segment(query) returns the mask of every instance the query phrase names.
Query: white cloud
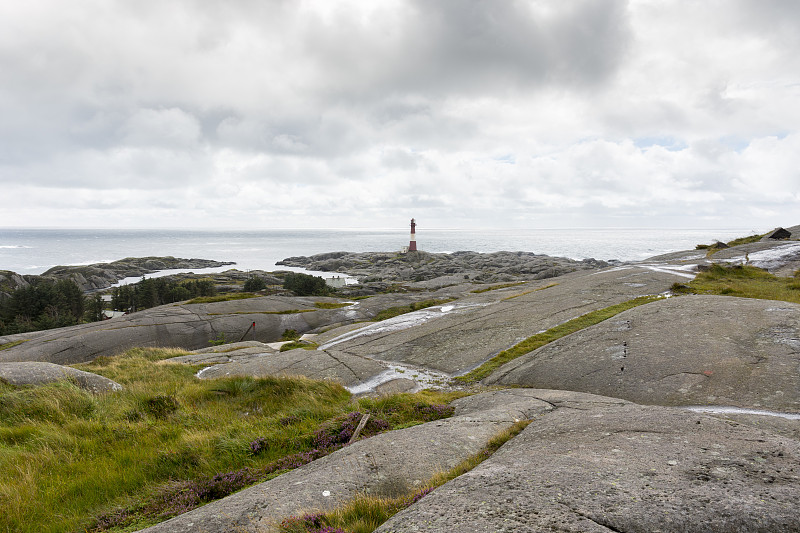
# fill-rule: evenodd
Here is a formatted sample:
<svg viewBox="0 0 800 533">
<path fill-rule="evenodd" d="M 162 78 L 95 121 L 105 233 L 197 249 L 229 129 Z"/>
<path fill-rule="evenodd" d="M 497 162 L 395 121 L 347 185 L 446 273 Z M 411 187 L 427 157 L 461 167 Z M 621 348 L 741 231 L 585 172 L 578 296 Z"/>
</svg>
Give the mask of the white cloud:
<svg viewBox="0 0 800 533">
<path fill-rule="evenodd" d="M 122 142 L 127 145 L 140 146 L 151 146 L 180 149 L 185 148 L 190 149 L 195 147 L 200 139 L 200 125 L 198 120 L 192 115 L 178 108 L 171 108 L 167 109 L 137 109 L 123 127 L 124 135 Z"/>
<path fill-rule="evenodd" d="M 745 213 L 756 227 L 792 224 L 800 206 L 800 131 L 800 9 L 795 2 L 616 0 L 562 2 L 515 0 L 507 2 L 394 0 L 385 2 L 341 1 L 155 2 L 115 3 L 79 0 L 66 9 L 54 0 L 0 4 L 0 188 L 18 200 L 0 212 L 0 225 L 94 225 L 113 213 L 119 225 L 375 226 L 409 211 L 437 226 L 467 225 L 478 219 L 491 226 L 636 225 L 737 225 Z"/>
</svg>

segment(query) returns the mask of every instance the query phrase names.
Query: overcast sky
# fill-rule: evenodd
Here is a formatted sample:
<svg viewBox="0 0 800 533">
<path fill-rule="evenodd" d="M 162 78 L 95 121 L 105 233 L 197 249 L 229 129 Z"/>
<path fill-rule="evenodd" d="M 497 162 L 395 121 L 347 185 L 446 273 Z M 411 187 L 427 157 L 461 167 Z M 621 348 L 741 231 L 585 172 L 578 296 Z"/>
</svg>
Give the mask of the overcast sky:
<svg viewBox="0 0 800 533">
<path fill-rule="evenodd" d="M 30 0 L 0 2 L 0 226 L 263 228 L 404 227 L 413 215 L 421 228 L 679 227 L 764 229 L 800 224 L 800 2 L 793 0 L 399 0 L 315 1 L 141 0 Z"/>
</svg>

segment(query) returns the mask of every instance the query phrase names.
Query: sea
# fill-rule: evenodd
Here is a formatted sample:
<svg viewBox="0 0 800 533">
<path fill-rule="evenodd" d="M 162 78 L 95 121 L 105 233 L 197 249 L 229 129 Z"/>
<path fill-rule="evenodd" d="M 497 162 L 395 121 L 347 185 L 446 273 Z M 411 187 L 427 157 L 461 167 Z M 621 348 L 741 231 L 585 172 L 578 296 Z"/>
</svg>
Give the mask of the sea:
<svg viewBox="0 0 800 533">
<path fill-rule="evenodd" d="M 57 265 L 83 265 L 110 262 L 128 257 L 167 256 L 236 262 L 234 266 L 201 270 L 205 272 L 223 271 L 232 268 L 243 270 L 299 270 L 276 266 L 277 262 L 285 258 L 337 251 L 360 252 L 371 251 L 394 252 L 409 244 L 409 230 L 385 229 L 185 230 L 162 229 L 75 229 L 0 228 L 0 270 L 9 270 L 22 274 L 40 274 Z M 577 229 L 480 230 L 468 229 L 421 229 L 416 233 L 417 249 L 431 253 L 517 251 L 522 251 L 581 260 L 587 258 L 606 260 L 635 261 L 665 253 L 696 248 L 696 244 L 708 244 L 766 231 L 747 228 L 705 229 L 646 229 L 581 228 Z"/>
</svg>

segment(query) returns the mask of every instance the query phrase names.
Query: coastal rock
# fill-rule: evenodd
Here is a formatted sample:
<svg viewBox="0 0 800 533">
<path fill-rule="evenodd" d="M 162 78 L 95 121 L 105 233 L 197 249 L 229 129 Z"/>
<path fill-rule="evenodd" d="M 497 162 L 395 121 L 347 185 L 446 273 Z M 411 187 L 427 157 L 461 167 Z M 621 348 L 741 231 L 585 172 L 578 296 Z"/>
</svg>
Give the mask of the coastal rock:
<svg viewBox="0 0 800 533">
<path fill-rule="evenodd" d="M 544 279 L 582 270 L 593 270 L 605 267 L 608 263 L 591 259 L 580 261 L 525 252 L 506 252 L 482 253 L 463 251 L 448 254 L 419 252 L 388 254 L 384 252 L 367 252 L 361 253 L 337 252 L 288 258 L 276 264 L 322 271 L 339 271 L 358 278 L 362 283 L 377 282 L 421 282 L 456 274 L 464 275 L 481 282 L 509 281 L 515 279 Z"/>
<path fill-rule="evenodd" d="M 278 341 L 286 330 L 294 330 L 299 333 L 313 332 L 324 328 L 372 319 L 381 310 L 447 294 L 433 293 L 417 293 L 380 295 L 336 309 L 319 309 L 315 303 L 326 298 L 269 296 L 201 304 L 170 304 L 149 309 L 109 320 L 56 329 L 0 337 L 0 345 L 18 341 L 27 341 L 0 351 L 0 361 L 42 361 L 60 364 L 71 364 L 87 362 L 101 355 L 115 355 L 133 347 L 177 347 L 189 350 L 204 348 L 213 342 L 238 341 L 245 338 L 266 343 Z M 255 330 L 249 328 L 256 322 Z"/>
<path fill-rule="evenodd" d="M 577 272 L 549 281 L 539 281 L 470 295 L 451 303 L 434 307 L 378 323 L 321 345 L 321 349 L 338 356 L 347 354 L 407 364 L 457 375 L 468 371 L 529 336 L 591 311 L 619 303 L 645 294 L 657 294 L 667 291 L 673 283 L 686 279 L 684 274 L 674 273 L 662 267 L 657 270 L 639 267 L 627 267 L 596 272 Z"/>
<path fill-rule="evenodd" d="M 677 408 L 642 406 L 618 399 L 568 391 L 525 389 L 508 389 L 454 400 L 454 417 L 364 439 L 317 461 L 142 531 L 149 533 L 171 533 L 241 531 L 269 531 L 285 517 L 333 509 L 364 493 L 380 496 L 392 495 L 417 488 L 429 478 L 481 450 L 491 437 L 519 420 L 532 420 L 524 431 L 474 469 L 441 486 L 378 528 L 379 532 L 572 531 L 753 531 L 788 532 L 800 529 L 800 517 L 794 507 L 800 492 L 800 441 L 751 426 Z"/>
<path fill-rule="evenodd" d="M 55 364 L 44 362 L 7 362 L 0 364 L 0 380 L 5 381 L 13 385 L 39 385 L 64 380 L 72 381 L 82 388 L 96 394 L 122 390 L 123 386 L 110 379 L 91 373 Z"/>
<path fill-rule="evenodd" d="M 398 378 L 382 383 L 375 387 L 374 392 L 375 396 L 385 396 L 403 393 L 410 393 L 419 389 L 417 382 L 411 379 L 401 378 Z"/>
<path fill-rule="evenodd" d="M 379 435 L 358 441 L 347 447 L 283 475 L 204 506 L 142 531 L 149 533 L 187 533 L 192 532 L 219 533 L 231 531 L 253 532 L 272 531 L 270 526 L 288 516 L 315 510 L 331 509 L 365 493 L 381 496 L 392 495 L 418 487 L 438 472 L 446 471 L 482 449 L 489 439 L 518 420 L 552 410 L 551 404 L 516 391 L 505 396 L 508 401 L 490 407 L 471 404 L 480 400 L 463 399 L 453 417 Z"/>
<path fill-rule="evenodd" d="M 9 271 L 0 271 L 0 297 L 7 295 L 18 288 L 24 287 L 41 279 L 55 281 L 66 279 L 74 281 L 83 292 L 90 292 L 108 288 L 127 277 L 138 277 L 158 271 L 176 269 L 198 269 L 213 268 L 236 264 L 232 262 L 224 262 L 202 259 L 187 259 L 168 257 L 159 257 L 128 258 L 108 263 L 98 263 L 90 265 L 70 266 L 59 266 L 53 267 L 40 275 L 22 275 Z"/>
<path fill-rule="evenodd" d="M 570 390 L 615 396 L 639 403 L 665 405 L 719 405 L 765 409 L 800 413 L 800 368 L 797 364 L 797 354 L 800 350 L 800 305 L 784 302 L 722 296 L 684 296 L 659 301 L 626 311 L 610 319 L 548 344 L 497 369 L 484 383 Z"/>
<path fill-rule="evenodd" d="M 266 355 L 278 352 L 266 343 L 255 341 L 243 341 L 194 350 L 190 354 L 171 358 L 163 360 L 162 363 L 176 363 L 196 365 L 201 364 L 218 364 L 234 362 L 242 363 L 256 359 Z"/>
<path fill-rule="evenodd" d="M 772 240 L 783 240 L 792 238 L 792 232 L 785 229 L 781 227 L 778 227 L 765 235 L 762 239 L 763 241 Z"/>
<path fill-rule="evenodd" d="M 520 434 L 479 466 L 437 489 L 378 528 L 380 533 L 534 531 L 595 532 L 621 531 L 662 532 L 705 531 L 724 532 L 791 532 L 800 530 L 800 515 L 795 510 L 800 491 L 800 442 L 746 425 L 672 408 L 644 406 L 564 391 L 525 391 L 555 408 L 540 415 Z"/>
<path fill-rule="evenodd" d="M 10 293 L 19 288 L 29 287 L 30 282 L 22 276 L 12 271 L 4 270 L 0 270 L 0 298 L 8 297 Z"/>
<path fill-rule="evenodd" d="M 107 288 L 125 278 L 132 277 L 137 277 L 158 271 L 177 269 L 194 269 L 213 268 L 236 264 L 232 262 L 223 262 L 196 258 L 190 259 L 167 257 L 158 257 L 128 258 L 108 263 L 100 263 L 82 266 L 57 266 L 48 270 L 41 275 L 42 278 L 55 280 L 66 279 L 72 279 L 84 292 Z"/>
<path fill-rule="evenodd" d="M 350 356 L 336 356 L 320 351 L 295 349 L 271 354 L 262 354 L 242 360 L 236 360 L 223 364 L 217 364 L 202 370 L 197 375 L 202 379 L 214 379 L 222 377 L 243 376 L 261 377 L 272 376 L 302 376 L 314 379 L 332 380 L 346 386 L 356 385 L 384 371 L 386 366 L 369 358 Z"/>
</svg>

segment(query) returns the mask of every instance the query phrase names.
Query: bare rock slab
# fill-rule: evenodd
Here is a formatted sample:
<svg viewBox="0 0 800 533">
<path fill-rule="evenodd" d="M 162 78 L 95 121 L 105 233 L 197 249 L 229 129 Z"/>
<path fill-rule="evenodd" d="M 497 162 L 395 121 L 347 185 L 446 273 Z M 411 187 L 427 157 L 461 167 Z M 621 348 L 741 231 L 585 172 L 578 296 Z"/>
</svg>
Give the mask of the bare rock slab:
<svg viewBox="0 0 800 533">
<path fill-rule="evenodd" d="M 589 273 L 583 272 L 570 274 L 553 280 L 534 282 L 502 291 L 498 290 L 469 296 L 453 303 L 427 309 L 378 323 L 322 346 L 332 353 L 344 353 L 409 364 L 452 374 L 464 373 L 531 335 L 591 311 L 620 303 L 638 296 L 666 292 L 675 281 L 685 281 L 685 275 L 636 266 Z M 401 322 L 413 323 L 414 317 L 437 315 L 414 323 L 412 327 L 399 327 Z"/>
<path fill-rule="evenodd" d="M 521 433 L 475 469 L 447 483 L 378 528 L 377 532 L 523 532 L 532 531 L 591 532 L 792 532 L 800 530 L 800 517 L 796 503 L 800 495 L 800 442 L 743 424 L 673 408 L 646 406 L 559 391 L 539 391 L 542 399 L 548 398 L 554 409 L 536 419 Z"/>
<path fill-rule="evenodd" d="M 476 453 L 496 434 L 522 418 L 551 410 L 551 405 L 532 396 L 515 393 L 511 403 L 496 398 L 496 402 L 464 399 L 457 408 L 457 416 L 383 434 L 359 441 L 330 455 L 271 480 L 252 487 L 144 530 L 149 533 L 185 533 L 192 532 L 219 533 L 231 531 L 269 531 L 270 526 L 289 516 L 308 511 L 331 509 L 365 493 L 383 495 L 418 486 L 440 471 L 448 470 L 464 459 Z"/>
<path fill-rule="evenodd" d="M 56 364 L 44 362 L 9 362 L 0 364 L 0 379 L 14 385 L 38 385 L 65 380 L 73 381 L 80 387 L 96 394 L 101 393 L 122 390 L 122 386 L 114 381 L 99 375 Z"/>
<path fill-rule="evenodd" d="M 288 351 L 264 354 L 213 366 L 201 370 L 197 375 L 202 379 L 213 379 L 221 377 L 242 376 L 262 377 L 271 376 L 302 376 L 314 379 L 325 379 L 335 381 L 345 386 L 358 384 L 384 371 L 386 367 L 379 362 L 366 358 L 344 354 L 334 355 L 318 350 L 293 349 Z"/>
<path fill-rule="evenodd" d="M 0 351 L 0 361 L 42 361 L 60 364 L 73 364 L 91 361 L 100 355 L 113 356 L 133 347 L 178 347 L 191 350 L 209 347 L 209 342 L 223 337 L 229 340 L 239 340 L 245 335 L 249 341 L 272 342 L 279 340 L 286 329 L 302 333 L 314 331 L 324 327 L 369 319 L 386 307 L 405 305 L 426 297 L 419 294 L 393 294 L 377 296 L 340 309 L 321 309 L 314 306 L 319 297 L 293 297 L 269 296 L 202 304 L 171 304 L 153 308 L 110 320 L 0 338 L 0 344 L 22 340 L 27 342 Z M 250 328 L 255 321 L 256 325 L 254 333 Z"/>
<path fill-rule="evenodd" d="M 601 323 L 553 342 L 504 365 L 486 379 L 484 383 L 573 390 L 618 397 L 644 404 L 675 405 L 719 405 L 800 413 L 800 305 L 785 302 L 718 296 L 688 296 L 663 300 L 629 310 Z"/>
</svg>

